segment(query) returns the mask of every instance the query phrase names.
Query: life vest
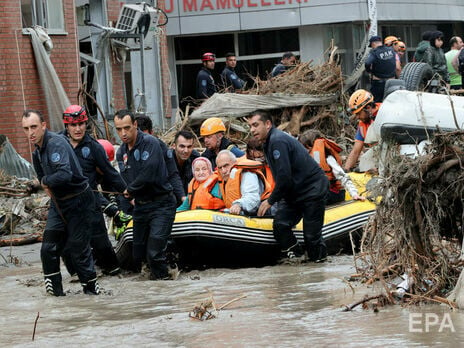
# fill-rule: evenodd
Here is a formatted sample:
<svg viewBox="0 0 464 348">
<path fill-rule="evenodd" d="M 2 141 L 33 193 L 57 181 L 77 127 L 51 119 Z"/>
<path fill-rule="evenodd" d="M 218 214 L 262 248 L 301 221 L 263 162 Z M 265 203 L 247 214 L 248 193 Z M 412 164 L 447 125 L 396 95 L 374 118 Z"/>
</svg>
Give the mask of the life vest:
<svg viewBox="0 0 464 348">
<path fill-rule="evenodd" d="M 210 193 L 214 186 L 218 180 L 218 175 L 214 172 L 206 181 L 200 183 L 193 178 L 190 182 L 188 186 L 188 197 L 190 209 L 202 209 L 217 210 L 221 209 L 225 207 L 223 200 L 219 198 L 215 197 Z"/>
<path fill-rule="evenodd" d="M 310 154 L 323 170 L 325 174 L 329 180 L 330 184 L 330 190 L 335 192 L 339 192 L 342 187 L 341 183 L 336 179 L 331 167 L 327 162 L 327 156 L 332 155 L 340 166 L 342 165 L 340 154 L 342 150 L 339 145 L 331 140 L 323 138 L 317 138 L 314 143 Z"/>
<path fill-rule="evenodd" d="M 275 181 L 274 179 L 270 168 L 269 165 L 265 164 L 263 164 L 263 168 L 262 171 L 265 177 L 271 188 L 271 192 L 274 190 L 275 186 Z"/>
<path fill-rule="evenodd" d="M 264 185 L 264 189 L 261 195 L 261 200 L 264 200 L 268 198 L 272 192 L 271 185 L 266 178 L 262 170 L 263 166 L 262 162 L 250 160 L 243 157 L 237 159 L 237 162 L 231 170 L 230 175 L 226 183 L 220 179 L 219 183 L 221 191 L 226 208 L 230 208 L 233 202 L 241 198 L 241 193 L 240 189 L 242 172 L 251 172 L 255 173 Z"/>
</svg>

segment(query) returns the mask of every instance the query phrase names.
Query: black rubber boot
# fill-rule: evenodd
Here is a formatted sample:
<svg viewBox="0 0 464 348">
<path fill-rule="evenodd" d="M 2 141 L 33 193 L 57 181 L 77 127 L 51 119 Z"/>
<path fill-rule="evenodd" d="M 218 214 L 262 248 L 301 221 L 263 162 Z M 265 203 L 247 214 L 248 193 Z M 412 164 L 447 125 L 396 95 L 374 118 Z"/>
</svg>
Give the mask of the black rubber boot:
<svg viewBox="0 0 464 348">
<path fill-rule="evenodd" d="M 64 292 L 63 293 L 62 280 L 61 273 L 57 273 L 52 275 L 47 275 L 44 277 L 45 283 L 46 292 L 51 295 L 56 296 L 66 296 Z"/>
<path fill-rule="evenodd" d="M 96 279 L 92 280 L 91 280 L 86 283 L 82 283 L 84 293 L 90 295 L 99 295 L 100 293 L 100 289 Z"/>
</svg>

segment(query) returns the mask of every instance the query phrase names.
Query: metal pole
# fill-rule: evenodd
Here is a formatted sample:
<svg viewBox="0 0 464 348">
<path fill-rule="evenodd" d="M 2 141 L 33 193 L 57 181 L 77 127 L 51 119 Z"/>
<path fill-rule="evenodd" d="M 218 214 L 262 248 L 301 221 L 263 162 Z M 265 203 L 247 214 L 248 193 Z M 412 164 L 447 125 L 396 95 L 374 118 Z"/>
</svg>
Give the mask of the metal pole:
<svg viewBox="0 0 464 348">
<path fill-rule="evenodd" d="M 144 37 L 143 33 L 140 33 L 140 50 L 141 70 L 141 79 L 142 97 L 141 95 L 142 100 L 141 101 L 144 112 L 146 111 L 145 89 L 145 84 L 144 65 Z"/>
</svg>

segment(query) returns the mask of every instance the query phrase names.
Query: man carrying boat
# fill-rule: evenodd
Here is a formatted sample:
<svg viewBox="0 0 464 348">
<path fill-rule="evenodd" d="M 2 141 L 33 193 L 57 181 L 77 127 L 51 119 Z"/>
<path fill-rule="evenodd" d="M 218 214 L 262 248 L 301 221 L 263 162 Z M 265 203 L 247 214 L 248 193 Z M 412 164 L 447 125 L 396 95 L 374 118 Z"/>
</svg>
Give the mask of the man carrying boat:
<svg viewBox="0 0 464 348">
<path fill-rule="evenodd" d="M 84 176 L 88 178 L 90 186 L 94 193 L 95 199 L 95 205 L 93 211 L 94 215 L 94 219 L 91 225 L 92 232 L 91 245 L 96 264 L 101 267 L 104 273 L 111 275 L 116 275 L 120 273 L 118 261 L 108 235 L 101 207 L 101 196 L 97 189 L 97 178 L 102 177 L 106 184 L 110 186 L 115 190 L 122 193 L 126 189 L 126 184 L 117 171 L 110 163 L 105 150 L 101 144 L 94 139 L 86 132 L 88 116 L 85 108 L 78 105 L 71 105 L 63 112 L 63 122 L 65 126 L 64 134 L 68 139 L 78 159 L 83 171 Z M 68 270 L 72 271 L 69 267 L 71 263 L 67 262 Z M 67 260 L 66 254 L 64 259 Z"/>
<path fill-rule="evenodd" d="M 128 199 L 133 198 L 135 202 L 133 212 L 133 257 L 136 268 L 141 269 L 142 262 L 146 260 L 150 269 L 150 279 L 154 280 L 163 279 L 170 279 L 166 257 L 166 249 L 176 211 L 176 199 L 168 179 L 168 173 L 164 159 L 163 152 L 158 139 L 137 129 L 137 122 L 132 112 L 125 110 L 119 110 L 116 114 L 114 120 L 116 130 L 123 143 L 116 154 L 121 174 L 128 185 L 123 195 Z"/>
<path fill-rule="evenodd" d="M 268 199 L 264 200 L 259 207 L 258 216 L 263 216 L 272 205 L 279 202 L 273 223 L 274 236 L 280 246 L 282 258 L 297 259 L 303 256 L 303 252 L 291 228 L 303 217 L 303 232 L 306 250 L 310 261 L 317 262 L 322 262 L 326 260 L 327 252 L 325 243 L 322 236 L 322 229 L 324 218 L 326 201 L 329 185 L 328 179 L 320 167 L 297 140 L 285 133 L 273 127 L 272 119 L 269 113 L 265 111 L 255 111 L 247 119 L 252 135 L 264 144 L 265 157 L 271 169 L 275 182 L 275 187 Z"/>
<path fill-rule="evenodd" d="M 46 291 L 50 294 L 56 296 L 65 296 L 62 285 L 62 278 L 60 270 L 60 258 L 64 249 L 69 254 L 83 288 L 84 293 L 98 295 L 100 292 L 90 246 L 91 231 L 90 226 L 93 217 L 94 199 L 88 180 L 83 174 L 77 158 L 68 141 L 61 135 L 48 131 L 43 115 L 39 111 L 33 110 L 26 110 L 22 116 L 22 127 L 31 144 L 35 145 L 35 150 L 33 154 L 33 164 L 39 181 L 45 191 L 51 198 L 41 249 L 41 255 Z"/>
</svg>

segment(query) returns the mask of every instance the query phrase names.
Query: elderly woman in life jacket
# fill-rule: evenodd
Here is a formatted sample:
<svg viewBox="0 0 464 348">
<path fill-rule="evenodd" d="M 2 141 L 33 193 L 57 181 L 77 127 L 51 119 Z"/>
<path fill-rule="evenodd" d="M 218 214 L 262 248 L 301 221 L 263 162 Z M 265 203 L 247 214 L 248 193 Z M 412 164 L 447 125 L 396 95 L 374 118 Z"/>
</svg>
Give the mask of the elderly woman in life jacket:
<svg viewBox="0 0 464 348">
<path fill-rule="evenodd" d="M 218 183 L 218 177 L 217 173 L 213 173 L 211 161 L 204 157 L 197 157 L 192 163 L 192 167 L 193 177 L 188 186 L 188 192 L 187 197 L 182 204 L 182 205 L 177 208 L 177 212 L 179 212 L 194 209 L 203 209 L 218 210 L 224 208 L 225 206 Z"/>
<path fill-rule="evenodd" d="M 346 189 L 354 200 L 365 200 L 365 198 L 359 195 L 358 191 L 348 175 L 344 171 L 341 166 L 341 162 L 340 153 L 342 149 L 334 142 L 323 137 L 319 131 L 311 129 L 304 132 L 299 138 L 299 140 L 324 171 L 329 180 L 330 184 L 329 194 L 327 204 L 331 204 L 343 201 L 345 200 L 345 191 Z"/>
</svg>

